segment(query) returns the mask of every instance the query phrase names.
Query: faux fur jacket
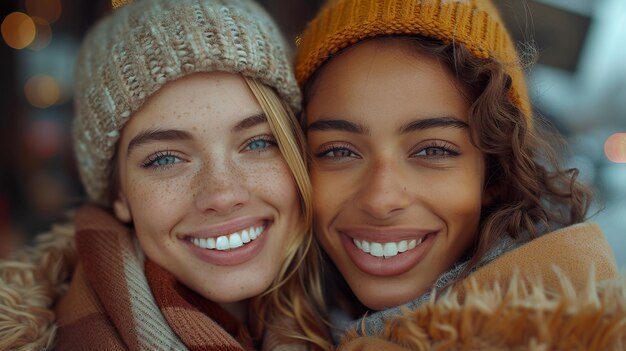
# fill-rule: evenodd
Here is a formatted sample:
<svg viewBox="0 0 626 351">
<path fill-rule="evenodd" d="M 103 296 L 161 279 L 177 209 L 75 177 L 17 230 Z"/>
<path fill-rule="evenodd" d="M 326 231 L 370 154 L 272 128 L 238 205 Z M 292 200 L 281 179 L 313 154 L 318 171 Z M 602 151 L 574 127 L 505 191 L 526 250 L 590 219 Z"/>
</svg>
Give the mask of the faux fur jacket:
<svg viewBox="0 0 626 351">
<path fill-rule="evenodd" d="M 405 311 L 404 315 L 386 322 L 385 329 L 376 337 L 357 336 L 355 331 L 345 337 L 338 349 L 342 351 L 371 350 L 403 351 L 412 350 L 436 350 L 441 351 L 464 350 L 485 350 L 496 351 L 515 350 L 546 351 L 553 350 L 596 351 L 626 350 L 626 282 L 624 278 L 606 281 L 599 284 L 592 278 L 583 291 L 576 291 L 566 277 L 561 274 L 560 291 L 555 295 L 547 292 L 541 284 L 528 285 L 516 275 L 507 287 L 495 286 L 485 288 L 472 279 L 467 281 L 464 301 L 460 303 L 456 292 L 442 296 L 413 311 Z"/>
<path fill-rule="evenodd" d="M 450 292 L 433 298 L 413 311 L 404 310 L 400 316 L 385 319 L 383 328 L 374 333 L 354 330 L 345 335 L 338 349 L 347 351 L 358 350 L 531 350 L 626 350 L 626 278 L 619 276 L 612 251 L 598 226 L 594 224 L 577 224 L 539 237 L 501 256 L 473 273 Z"/>
<path fill-rule="evenodd" d="M 503 257 L 504 268 L 481 277 L 478 271 L 462 285 L 462 289 L 435 299 L 414 311 L 405 311 L 404 315 L 388 321 L 384 330 L 377 337 L 365 337 L 352 333 L 345 337 L 339 349 L 344 350 L 598 350 L 626 350 L 626 277 L 614 277 L 598 283 L 600 277 L 586 274 L 595 271 L 587 267 L 581 275 L 587 276 L 587 280 L 571 279 L 557 270 L 552 281 L 534 283 L 521 277 L 507 262 L 511 257 Z M 56 329 L 53 305 L 67 289 L 77 259 L 73 241 L 74 231 L 72 225 L 56 225 L 51 232 L 39 236 L 34 247 L 23 250 L 10 259 L 0 262 L 0 350 L 47 350 L 54 344 Z M 529 252 L 519 251 L 515 254 L 532 269 L 540 263 L 529 261 Z M 570 269 L 579 269 L 577 258 L 572 258 Z M 490 279 L 495 276 L 503 279 Z"/>
</svg>

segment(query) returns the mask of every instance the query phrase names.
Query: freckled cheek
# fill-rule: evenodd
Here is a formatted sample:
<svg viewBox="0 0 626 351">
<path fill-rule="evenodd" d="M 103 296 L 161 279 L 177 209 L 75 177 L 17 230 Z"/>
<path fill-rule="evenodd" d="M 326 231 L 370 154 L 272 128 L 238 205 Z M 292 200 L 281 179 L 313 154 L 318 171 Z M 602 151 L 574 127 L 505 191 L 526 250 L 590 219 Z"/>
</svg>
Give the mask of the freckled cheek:
<svg viewBox="0 0 626 351">
<path fill-rule="evenodd" d="M 190 179 L 185 178 L 180 179 L 164 180 L 137 179 L 128 183 L 127 192 L 129 201 L 139 204 L 143 207 L 153 207 L 157 208 L 168 203 L 178 203 L 190 195 L 190 191 L 194 191 Z"/>
<path fill-rule="evenodd" d="M 257 164 L 251 169 L 245 167 L 244 177 L 249 185 L 250 191 L 266 198 L 277 207 L 290 207 L 299 202 L 297 187 L 288 166 L 281 157 L 273 162 L 261 162 Z"/>
<path fill-rule="evenodd" d="M 163 248 L 169 245 L 169 241 L 160 239 L 168 236 L 171 231 L 180 220 L 182 213 L 189 210 L 187 205 L 192 198 L 189 190 L 190 186 L 188 181 L 184 179 L 170 180 L 155 180 L 142 178 L 128 182 L 125 191 L 130 207 L 137 234 L 143 247 L 155 245 Z"/>
</svg>

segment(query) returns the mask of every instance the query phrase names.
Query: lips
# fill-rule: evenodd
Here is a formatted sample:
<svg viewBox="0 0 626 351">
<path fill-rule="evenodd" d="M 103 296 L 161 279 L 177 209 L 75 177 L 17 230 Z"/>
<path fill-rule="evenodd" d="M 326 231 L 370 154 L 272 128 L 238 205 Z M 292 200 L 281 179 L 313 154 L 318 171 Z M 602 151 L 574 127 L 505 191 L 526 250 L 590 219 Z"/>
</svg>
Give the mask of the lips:
<svg viewBox="0 0 626 351">
<path fill-rule="evenodd" d="M 393 276 L 407 272 L 417 265 L 428 253 L 437 235 L 437 231 L 426 231 L 422 230 L 410 231 L 400 231 L 392 230 L 388 231 L 374 230 L 343 230 L 339 232 L 342 244 L 348 256 L 357 267 L 365 273 L 377 276 Z"/>
</svg>

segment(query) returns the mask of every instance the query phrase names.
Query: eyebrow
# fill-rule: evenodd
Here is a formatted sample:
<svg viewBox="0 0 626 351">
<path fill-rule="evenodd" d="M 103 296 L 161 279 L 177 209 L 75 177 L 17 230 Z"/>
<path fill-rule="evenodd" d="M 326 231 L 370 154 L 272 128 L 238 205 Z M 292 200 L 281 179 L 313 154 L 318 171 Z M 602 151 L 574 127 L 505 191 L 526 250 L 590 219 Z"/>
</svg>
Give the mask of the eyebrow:
<svg viewBox="0 0 626 351">
<path fill-rule="evenodd" d="M 185 131 L 172 129 L 172 130 L 153 129 L 151 130 L 147 130 L 134 137 L 130 142 L 128 148 L 127 155 L 129 155 L 133 149 L 140 146 L 140 145 L 155 141 L 189 140 L 193 139 L 191 133 Z M 232 128 L 232 133 L 237 132 L 242 130 L 251 128 L 260 124 L 267 122 L 267 117 L 263 112 L 246 118 L 238 123 Z"/>
<path fill-rule="evenodd" d="M 260 113 L 246 118 L 238 123 L 232 128 L 232 133 L 237 132 L 246 129 L 248 129 L 267 122 L 267 117 L 264 113 Z"/>
<path fill-rule="evenodd" d="M 402 126 L 399 130 L 399 134 L 404 134 L 415 131 L 419 130 L 423 130 L 433 128 L 455 128 L 464 129 L 469 128 L 469 125 L 465 122 L 455 117 L 448 116 L 446 117 L 441 117 L 422 119 L 416 120 L 408 123 Z"/>
<path fill-rule="evenodd" d="M 355 123 L 350 121 L 337 119 L 325 119 L 314 122 L 307 127 L 307 133 L 310 131 L 342 131 L 361 134 L 368 134 L 370 133 L 368 128 L 360 124 Z"/>
<path fill-rule="evenodd" d="M 170 130 L 152 129 L 144 131 L 133 138 L 130 142 L 128 148 L 127 155 L 130 155 L 131 151 L 135 148 L 143 144 L 155 141 L 172 140 L 190 140 L 194 137 L 188 132 L 180 130 Z"/>
</svg>

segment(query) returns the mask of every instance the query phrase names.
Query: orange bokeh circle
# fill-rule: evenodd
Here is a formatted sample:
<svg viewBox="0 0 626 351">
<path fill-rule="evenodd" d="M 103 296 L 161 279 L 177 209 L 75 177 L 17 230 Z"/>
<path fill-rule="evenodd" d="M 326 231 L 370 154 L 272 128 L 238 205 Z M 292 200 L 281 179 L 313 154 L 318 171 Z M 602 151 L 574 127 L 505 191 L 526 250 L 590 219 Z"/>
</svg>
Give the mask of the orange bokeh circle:
<svg viewBox="0 0 626 351">
<path fill-rule="evenodd" d="M 608 138 L 605 143 L 604 148 L 605 154 L 608 159 L 612 162 L 619 163 L 626 163 L 626 133 L 615 133 Z"/>
</svg>

